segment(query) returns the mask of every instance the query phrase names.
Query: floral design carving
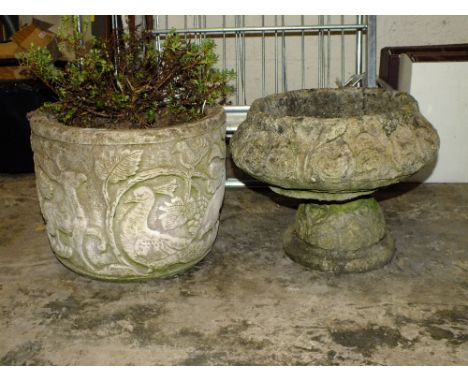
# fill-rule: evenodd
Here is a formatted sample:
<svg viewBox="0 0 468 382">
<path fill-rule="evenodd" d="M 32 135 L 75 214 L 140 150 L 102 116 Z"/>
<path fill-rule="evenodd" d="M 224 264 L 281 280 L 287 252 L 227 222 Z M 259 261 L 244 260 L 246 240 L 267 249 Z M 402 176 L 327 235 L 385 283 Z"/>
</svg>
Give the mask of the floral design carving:
<svg viewBox="0 0 468 382">
<path fill-rule="evenodd" d="M 271 185 L 285 189 L 335 193 L 374 190 L 400 181 L 411 176 L 436 157 L 439 144 L 438 134 L 430 123 L 419 113 L 416 101 L 407 94 L 380 89 L 362 89 L 345 88 L 298 90 L 269 96 L 256 100 L 252 105 L 245 121 L 241 123 L 230 142 L 234 163 L 250 175 Z"/>
</svg>

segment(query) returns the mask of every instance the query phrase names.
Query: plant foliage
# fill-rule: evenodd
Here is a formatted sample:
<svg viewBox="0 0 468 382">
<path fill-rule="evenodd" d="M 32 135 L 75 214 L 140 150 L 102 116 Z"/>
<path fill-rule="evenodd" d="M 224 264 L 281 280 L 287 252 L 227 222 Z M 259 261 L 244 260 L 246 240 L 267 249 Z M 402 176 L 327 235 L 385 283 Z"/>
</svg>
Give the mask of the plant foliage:
<svg viewBox="0 0 468 382">
<path fill-rule="evenodd" d="M 75 58 L 67 63 L 63 69 L 56 67 L 50 54 L 47 49 L 33 46 L 20 58 L 29 71 L 44 82 L 57 95 L 58 101 L 44 105 L 45 110 L 54 113 L 60 122 L 86 127 L 96 127 L 104 124 L 119 127 L 142 128 L 166 126 L 203 118 L 205 106 L 226 102 L 226 97 L 235 90 L 228 84 L 235 76 L 233 71 L 216 69 L 217 58 L 214 41 L 207 39 L 195 43 L 172 30 L 162 42 L 160 51 L 156 49 L 154 41 L 143 34 L 135 34 L 105 41 L 94 41 L 87 46 L 80 44 L 80 37 L 74 32 L 69 36 L 60 35 L 59 48 L 70 44 L 74 50 Z"/>
</svg>

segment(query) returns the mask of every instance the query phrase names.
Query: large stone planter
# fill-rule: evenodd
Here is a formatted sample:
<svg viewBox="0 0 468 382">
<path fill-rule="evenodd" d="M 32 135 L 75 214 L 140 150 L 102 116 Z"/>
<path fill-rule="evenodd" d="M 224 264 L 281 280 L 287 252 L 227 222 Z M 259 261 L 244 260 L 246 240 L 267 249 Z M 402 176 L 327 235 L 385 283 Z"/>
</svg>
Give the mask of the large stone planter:
<svg viewBox="0 0 468 382">
<path fill-rule="evenodd" d="M 222 106 L 209 110 L 207 117 L 196 122 L 160 129 L 88 129 L 63 125 L 44 113 L 36 111 L 29 114 L 39 200 L 52 250 L 64 265 L 80 274 L 104 280 L 134 280 L 163 277 L 183 271 L 201 260 L 210 250 L 217 234 L 219 213 L 224 193 L 225 171 L 225 116 Z"/>
<path fill-rule="evenodd" d="M 245 121 L 241 124 L 231 140 L 232 157 L 237 165 L 252 176 L 271 185 L 272 190 L 280 194 L 296 198 L 314 200 L 300 205 L 295 222 L 286 233 L 284 240 L 285 251 L 293 259 L 309 267 L 332 272 L 358 272 L 377 268 L 390 261 L 394 253 L 394 241 L 387 230 L 380 206 L 370 195 L 377 189 L 403 180 L 411 176 L 436 157 L 439 143 L 438 135 L 429 122 L 420 114 L 416 101 L 408 94 L 380 89 L 363 89 L 348 88 L 293 91 L 256 100 L 252 105 Z"/>
</svg>

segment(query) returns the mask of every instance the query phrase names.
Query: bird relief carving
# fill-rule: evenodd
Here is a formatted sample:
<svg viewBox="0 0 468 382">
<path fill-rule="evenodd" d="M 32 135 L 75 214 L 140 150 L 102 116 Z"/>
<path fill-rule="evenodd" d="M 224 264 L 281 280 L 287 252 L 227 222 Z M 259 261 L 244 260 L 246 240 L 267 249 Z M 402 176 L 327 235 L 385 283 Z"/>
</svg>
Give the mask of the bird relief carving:
<svg viewBox="0 0 468 382">
<path fill-rule="evenodd" d="M 160 215 L 162 223 L 163 230 L 151 228 L 148 222 L 151 210 L 154 208 L 157 194 L 166 194 L 173 191 L 176 184 L 174 179 L 153 190 L 153 189 L 145 185 L 140 186 L 135 189 L 130 191 L 126 198 L 125 204 L 130 205 L 130 207 L 118 221 L 116 230 L 119 243 L 126 254 L 134 261 L 145 266 L 161 266 L 166 261 L 172 261 L 173 257 L 177 255 L 180 250 L 186 247 L 190 244 L 190 238 L 178 235 L 174 235 L 165 231 L 175 228 L 184 223 L 184 218 L 176 215 L 171 216 L 166 224 L 166 216 Z"/>
<path fill-rule="evenodd" d="M 190 205 L 183 201 L 188 200 L 192 186 L 190 174 L 193 170 L 193 165 L 201 159 L 191 150 L 187 150 L 186 157 L 190 171 L 173 168 L 157 168 L 145 170 L 140 170 L 140 163 L 143 152 L 139 150 L 131 151 L 127 150 L 120 153 L 106 152 L 96 163 L 95 170 L 97 175 L 103 182 L 102 188 L 107 210 L 105 219 L 110 243 L 120 262 L 132 267 L 132 261 L 147 267 L 155 266 L 165 259 L 177 254 L 179 250 L 186 247 L 191 243 L 187 235 L 176 234 L 169 232 L 185 224 L 188 219 Z M 160 197 L 170 200 L 164 203 L 159 214 L 160 225 L 163 229 L 156 229 L 149 224 L 150 214 L 156 204 L 156 200 Z M 181 196 L 175 196 L 178 185 L 176 179 L 180 179 L 185 186 Z M 170 177 L 169 181 L 162 183 L 153 181 L 161 176 Z"/>
</svg>

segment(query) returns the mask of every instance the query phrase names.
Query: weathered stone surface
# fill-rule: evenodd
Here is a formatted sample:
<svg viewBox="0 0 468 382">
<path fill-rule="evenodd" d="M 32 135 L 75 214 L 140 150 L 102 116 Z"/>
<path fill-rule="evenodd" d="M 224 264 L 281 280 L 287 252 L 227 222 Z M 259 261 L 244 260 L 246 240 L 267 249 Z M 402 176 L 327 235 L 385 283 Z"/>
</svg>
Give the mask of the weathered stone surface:
<svg viewBox="0 0 468 382">
<path fill-rule="evenodd" d="M 376 201 L 365 197 L 380 187 L 396 183 L 414 174 L 436 157 L 439 145 L 438 133 L 420 113 L 416 102 L 409 94 L 382 89 L 345 88 L 341 89 L 317 89 L 293 91 L 256 100 L 252 105 L 245 121 L 241 124 L 231 140 L 231 149 L 234 162 L 250 175 L 269 184 L 274 192 L 293 198 L 319 200 L 324 204 L 303 204 L 299 206 L 294 226 L 290 227 L 284 238 L 284 247 L 287 254 L 296 261 L 311 268 L 338 273 L 345 272 L 360 272 L 377 268 L 390 261 L 394 253 L 394 241 L 386 231 L 383 214 Z"/>
<path fill-rule="evenodd" d="M 129 280 L 161 277 L 182 271 L 202 259 L 209 251 L 217 235 L 219 213 L 224 193 L 225 168 L 224 111 L 220 106 L 209 111 L 208 116 L 197 122 L 160 129 L 135 129 L 131 130 L 87 129 L 63 125 L 42 112 L 34 112 L 29 115 L 32 131 L 31 139 L 34 155 L 38 194 L 42 213 L 47 224 L 47 232 L 52 249 L 62 263 L 76 272 L 95 278 L 111 280 Z"/>
<path fill-rule="evenodd" d="M 297 212 L 294 227 L 297 234 L 301 239 L 313 246 L 327 250 L 348 251 L 353 251 L 374 244 L 382 239 L 385 233 L 385 221 L 381 208 L 375 199 L 371 198 L 362 198 L 347 203 L 333 204 L 319 204 L 309 203 L 300 205 Z"/>
<path fill-rule="evenodd" d="M 246 119 L 239 127 L 231 142 L 232 155 L 236 164 L 252 176 L 271 185 L 290 190 L 304 190 L 320 193 L 337 194 L 337 200 L 353 197 L 352 193 L 367 191 L 398 182 L 417 172 L 426 164 L 435 159 L 439 144 L 438 135 L 429 122 L 420 114 L 416 101 L 409 94 L 382 89 L 346 88 L 342 89 L 318 89 L 293 91 L 256 100 L 252 105 Z"/>
<path fill-rule="evenodd" d="M 335 202 L 344 201 L 372 194 L 375 190 L 360 191 L 354 192 L 346 192 L 334 193 L 323 191 L 319 191 L 295 190 L 282 188 L 280 187 L 270 186 L 270 189 L 276 193 L 281 195 L 299 199 L 317 200 L 324 201 Z"/>
<path fill-rule="evenodd" d="M 285 251 L 292 260 L 309 268 L 327 272 L 331 272 L 336 274 L 365 272 L 379 268 L 390 262 L 395 252 L 395 243 L 389 232 L 386 232 L 382 239 L 375 243 L 357 250 L 345 250 L 325 249 L 311 245 L 300 239 L 294 230 L 291 226 L 285 233 L 283 243 Z"/>
<path fill-rule="evenodd" d="M 399 184 L 377 192 L 388 225 L 398 244 L 396 256 L 387 266 L 372 272 L 334 276 L 300 266 L 284 254 L 280 237 L 294 218 L 297 201 L 262 189 L 227 189 L 218 236 L 210 254 L 190 270 L 174 277 L 144 283 L 104 283 L 78 276 L 61 266 L 53 257 L 43 226 L 36 194 L 34 175 L 0 175 L 0 333 L 0 365 L 284 365 L 466 365 L 468 358 L 468 184 Z"/>
<path fill-rule="evenodd" d="M 376 200 L 372 198 L 363 198 L 344 203 L 319 204 L 311 203 L 299 205 L 294 225 L 289 228 L 284 237 L 284 247 L 287 254 L 294 260 L 308 267 L 334 273 L 357 272 L 372 270 L 388 263 L 392 258 L 395 251 L 394 240 L 386 230 L 385 222 L 382 210 Z"/>
</svg>

